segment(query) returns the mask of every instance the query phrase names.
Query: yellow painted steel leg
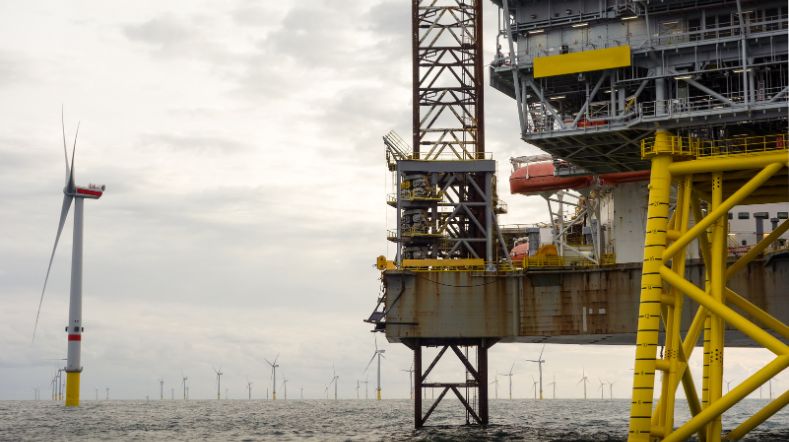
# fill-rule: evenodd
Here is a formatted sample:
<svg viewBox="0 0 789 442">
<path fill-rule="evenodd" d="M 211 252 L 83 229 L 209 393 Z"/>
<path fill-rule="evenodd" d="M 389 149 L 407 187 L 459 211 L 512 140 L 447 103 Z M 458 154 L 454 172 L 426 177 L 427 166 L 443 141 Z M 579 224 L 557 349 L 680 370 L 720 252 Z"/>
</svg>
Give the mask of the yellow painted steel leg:
<svg viewBox="0 0 789 442">
<path fill-rule="evenodd" d="M 66 372 L 66 394 L 65 405 L 69 407 L 74 407 L 79 406 L 80 392 L 80 372 Z"/>
<path fill-rule="evenodd" d="M 725 263 L 727 252 L 726 217 L 721 216 L 712 223 L 710 277 L 710 296 L 715 302 L 723 303 L 723 293 L 725 282 Z M 710 316 L 709 368 L 708 399 L 711 404 L 719 400 L 722 395 L 724 344 L 725 323 L 719 315 Z M 712 183 L 710 213 L 717 213 L 716 209 L 720 207 L 723 200 L 723 176 L 720 172 L 712 174 Z M 720 441 L 723 423 L 719 414 L 707 424 L 707 441 Z"/>
<path fill-rule="evenodd" d="M 665 131 L 657 131 L 654 148 L 656 154 L 652 159 L 647 217 L 638 324 L 637 330 L 633 388 L 629 432 L 629 441 L 650 441 L 656 363 L 656 359 L 661 313 L 662 282 L 659 272 L 662 262 L 663 253 L 666 248 L 671 178 L 668 168 L 672 161 L 669 134 Z"/>
</svg>

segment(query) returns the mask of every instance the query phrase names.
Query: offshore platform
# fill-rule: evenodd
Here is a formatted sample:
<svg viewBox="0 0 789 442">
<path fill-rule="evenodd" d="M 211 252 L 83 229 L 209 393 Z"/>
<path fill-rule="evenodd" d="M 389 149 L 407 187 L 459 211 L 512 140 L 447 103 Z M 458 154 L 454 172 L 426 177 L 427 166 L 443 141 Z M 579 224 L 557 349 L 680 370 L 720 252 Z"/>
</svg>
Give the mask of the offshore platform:
<svg viewBox="0 0 789 442">
<path fill-rule="evenodd" d="M 513 98 L 523 140 L 543 150 L 546 155 L 514 158 L 510 186 L 513 193 L 542 196 L 549 207 L 550 222 L 540 225 L 498 226 L 497 215 L 507 210 L 496 194 L 495 163 L 485 149 L 482 42 L 482 0 L 412 0 L 413 134 L 410 144 L 391 132 L 383 138 L 396 189 L 387 201 L 396 211 L 397 227 L 387 235 L 396 245 L 395 256 L 377 258 L 384 289 L 370 320 L 390 341 L 406 344 L 414 353 L 415 427 L 422 427 L 444 395 L 453 393 L 465 409 L 467 423 L 488 424 L 487 349 L 498 342 L 534 342 L 635 345 L 630 441 L 740 438 L 788 403 L 788 391 L 724 434 L 720 415 L 789 366 L 789 304 L 786 299 L 789 276 L 787 115 L 789 100 L 787 3 L 781 1 L 705 0 L 493 0 L 499 11 L 497 50 L 489 69 L 491 86 Z M 725 394 L 722 389 L 724 348 L 734 346 L 763 347 L 776 355 L 771 362 Z M 443 382 L 430 376 L 439 359 L 454 353 L 466 375 L 464 382 Z M 687 362 L 699 344 L 703 350 L 702 386 L 695 386 Z M 687 422 L 674 422 L 675 396 L 681 384 L 692 416 Z M 423 389 L 440 389 L 438 397 L 425 411 Z M 422 359 L 425 347 L 437 347 L 437 356 L 424 368 Z"/>
</svg>

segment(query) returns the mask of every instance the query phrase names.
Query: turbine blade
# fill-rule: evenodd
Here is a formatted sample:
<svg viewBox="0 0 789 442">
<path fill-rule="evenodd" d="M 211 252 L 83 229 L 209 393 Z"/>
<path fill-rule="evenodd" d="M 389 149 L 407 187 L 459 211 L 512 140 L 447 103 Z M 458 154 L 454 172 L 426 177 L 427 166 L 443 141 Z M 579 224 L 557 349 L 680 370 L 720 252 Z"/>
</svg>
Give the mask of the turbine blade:
<svg viewBox="0 0 789 442">
<path fill-rule="evenodd" d="M 75 155 L 76 145 L 80 124 L 80 122 L 78 122 L 75 134 L 74 144 L 72 150 L 71 167 L 69 176 L 68 181 L 68 187 L 70 193 L 75 191 L 74 166 Z"/>
<path fill-rule="evenodd" d="M 276 364 L 278 360 L 280 354 L 278 353 L 275 358 L 274 360 L 274 364 Z"/>
<path fill-rule="evenodd" d="M 34 341 L 43 301 L 46 288 L 52 265 L 59 240 L 64 227 L 65 221 L 69 211 L 73 198 L 71 195 L 64 195 L 58 227 L 54 244 L 47 269 L 45 279 L 40 298 L 35 320 L 32 340 Z"/>
<path fill-rule="evenodd" d="M 366 367 L 364 371 L 366 373 L 376 356 L 377 354 L 378 353 L 374 353 L 371 358 Z"/>
<path fill-rule="evenodd" d="M 539 360 L 541 361 L 542 360 L 542 356 L 545 348 L 545 343 L 542 348 L 539 356 L 538 359 Z"/>
<path fill-rule="evenodd" d="M 270 365 L 274 365 L 269 361 L 267 360 L 269 359 L 264 358 L 264 359 L 266 362 L 267 363 Z"/>
<path fill-rule="evenodd" d="M 70 172 L 70 168 L 69 164 L 66 139 L 65 131 L 64 118 L 64 110 L 62 104 L 61 111 L 61 118 L 62 128 L 63 142 L 65 162 L 65 175 L 66 185 L 68 184 Z"/>
</svg>

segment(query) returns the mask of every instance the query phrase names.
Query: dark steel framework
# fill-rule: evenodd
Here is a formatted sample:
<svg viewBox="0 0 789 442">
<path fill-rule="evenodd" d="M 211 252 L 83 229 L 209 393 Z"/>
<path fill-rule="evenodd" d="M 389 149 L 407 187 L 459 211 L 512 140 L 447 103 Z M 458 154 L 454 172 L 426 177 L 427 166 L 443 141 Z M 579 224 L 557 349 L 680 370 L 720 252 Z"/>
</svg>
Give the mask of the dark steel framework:
<svg viewBox="0 0 789 442">
<path fill-rule="evenodd" d="M 413 154 L 416 159 L 438 159 L 444 155 L 459 159 L 481 159 L 484 155 L 484 118 L 482 43 L 482 0 L 412 0 L 413 114 Z"/>
<path fill-rule="evenodd" d="M 487 351 L 495 343 L 495 339 L 440 339 L 426 340 L 422 339 L 404 340 L 404 344 L 414 351 L 414 378 L 415 428 L 421 428 L 445 396 L 451 391 L 458 399 L 465 409 L 466 415 L 466 424 L 476 424 L 482 426 L 487 426 L 489 422 L 488 399 L 488 366 Z M 425 382 L 433 369 L 446 353 L 448 349 L 452 351 L 466 370 L 466 382 Z M 442 347 L 424 371 L 422 369 L 423 365 L 422 352 L 423 347 Z M 437 388 L 442 390 L 426 411 L 423 408 L 423 393 L 427 388 L 432 389 Z M 468 349 L 475 349 L 476 355 L 476 368 L 471 362 Z M 469 394 L 472 389 L 476 389 L 476 395 Z M 461 348 L 465 348 L 465 353 Z M 471 398 L 476 397 L 476 401 Z"/>
</svg>

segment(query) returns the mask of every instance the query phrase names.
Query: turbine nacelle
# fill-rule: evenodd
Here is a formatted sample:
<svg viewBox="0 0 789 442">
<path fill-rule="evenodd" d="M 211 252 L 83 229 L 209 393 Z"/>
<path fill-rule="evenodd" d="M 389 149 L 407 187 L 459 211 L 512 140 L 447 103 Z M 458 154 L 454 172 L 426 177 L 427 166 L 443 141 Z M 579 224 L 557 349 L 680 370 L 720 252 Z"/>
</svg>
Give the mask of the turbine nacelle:
<svg viewBox="0 0 789 442">
<path fill-rule="evenodd" d="M 69 193 L 67 189 L 64 189 L 64 193 L 71 196 L 84 198 L 95 199 L 99 199 L 103 194 L 106 188 L 106 185 L 89 184 L 87 187 L 83 186 L 75 186 L 74 191 Z"/>
</svg>

